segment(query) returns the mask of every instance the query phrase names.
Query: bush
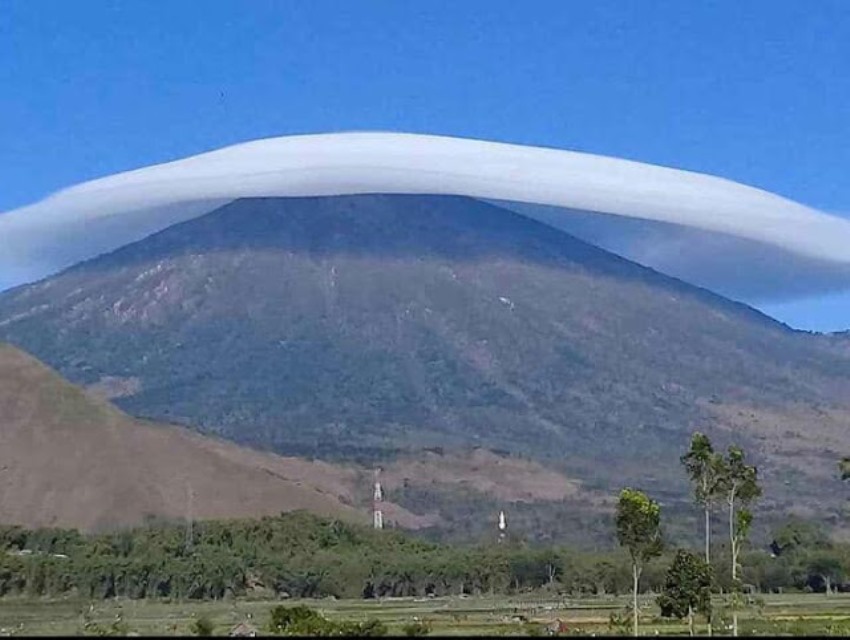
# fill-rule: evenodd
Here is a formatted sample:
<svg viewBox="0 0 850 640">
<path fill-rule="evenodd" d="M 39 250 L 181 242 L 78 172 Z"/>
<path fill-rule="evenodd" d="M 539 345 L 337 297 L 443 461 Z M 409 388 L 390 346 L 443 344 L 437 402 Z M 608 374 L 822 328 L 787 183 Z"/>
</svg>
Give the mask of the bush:
<svg viewBox="0 0 850 640">
<path fill-rule="evenodd" d="M 331 635 L 330 623 L 318 612 L 306 606 L 301 605 L 290 607 L 279 605 L 271 609 L 271 618 L 268 629 L 273 633 L 283 635 L 299 635 L 312 636 Z"/>
<path fill-rule="evenodd" d="M 431 630 L 431 626 L 426 622 L 417 620 L 404 625 L 402 630 L 406 636 L 416 637 L 417 636 L 424 636 L 429 634 Z"/>
<path fill-rule="evenodd" d="M 201 636 L 205 637 L 212 636 L 216 625 L 206 616 L 202 616 L 192 622 L 190 626 L 190 629 L 193 634 L 197 636 Z"/>
<path fill-rule="evenodd" d="M 318 612 L 306 606 L 300 605 L 292 607 L 278 605 L 272 609 L 269 629 L 272 633 L 282 635 L 309 636 L 351 636 L 372 637 L 383 636 L 387 634 L 387 627 L 380 621 L 376 619 L 370 619 L 360 623 L 356 622 L 342 622 L 338 623 L 328 620 Z"/>
<path fill-rule="evenodd" d="M 359 624 L 355 634 L 362 637 L 375 637 L 387 635 L 388 630 L 385 624 L 379 620 L 375 619 L 369 619 Z"/>
</svg>

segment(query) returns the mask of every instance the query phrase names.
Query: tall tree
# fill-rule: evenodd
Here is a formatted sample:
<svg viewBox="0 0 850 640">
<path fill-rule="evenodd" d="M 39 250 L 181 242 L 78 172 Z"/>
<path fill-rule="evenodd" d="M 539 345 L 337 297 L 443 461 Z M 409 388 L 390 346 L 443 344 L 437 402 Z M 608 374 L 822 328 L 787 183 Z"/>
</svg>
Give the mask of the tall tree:
<svg viewBox="0 0 850 640">
<path fill-rule="evenodd" d="M 749 532 L 753 517 L 747 507 L 761 496 L 762 491 L 759 485 L 756 467 L 746 463 L 744 451 L 735 445 L 729 447 L 727 455 L 722 461 L 718 483 L 718 489 L 725 497 L 728 509 L 728 521 L 729 527 L 732 583 L 736 593 L 741 592 L 738 578 L 739 558 L 741 547 Z M 733 635 L 738 636 L 738 621 L 737 612 L 733 610 Z"/>
<path fill-rule="evenodd" d="M 684 465 L 694 487 L 694 494 L 696 502 L 704 509 L 704 528 L 705 560 L 706 564 L 710 564 L 710 518 L 711 510 L 718 494 L 720 473 L 722 465 L 721 457 L 715 453 L 709 438 L 703 433 L 697 432 L 693 434 L 688 452 L 680 458 L 683 465 Z"/>
<path fill-rule="evenodd" d="M 684 550 L 679 550 L 666 574 L 664 590 L 657 600 L 661 610 L 662 616 L 670 617 L 674 616 L 681 619 L 687 616 L 690 636 L 694 636 L 694 613 L 699 612 L 710 620 L 711 610 L 711 595 L 712 573 L 710 565 L 694 554 Z"/>
<path fill-rule="evenodd" d="M 661 554 L 663 546 L 660 527 L 660 506 L 641 491 L 625 487 L 620 493 L 616 519 L 617 536 L 620 545 L 627 549 L 631 559 L 633 583 L 633 634 L 638 636 L 638 592 L 640 576 L 646 563 Z"/>
</svg>

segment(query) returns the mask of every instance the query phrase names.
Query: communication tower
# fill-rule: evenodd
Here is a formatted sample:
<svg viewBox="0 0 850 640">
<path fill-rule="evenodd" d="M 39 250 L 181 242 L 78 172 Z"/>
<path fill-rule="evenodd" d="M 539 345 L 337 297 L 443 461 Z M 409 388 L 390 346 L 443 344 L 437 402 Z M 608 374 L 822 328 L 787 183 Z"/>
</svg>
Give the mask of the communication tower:
<svg viewBox="0 0 850 640">
<path fill-rule="evenodd" d="M 186 485 L 187 500 L 186 507 L 186 520 L 185 543 L 185 548 L 187 551 L 191 551 L 193 546 L 194 533 L 193 532 L 193 521 L 194 515 L 193 511 L 194 492 L 189 482 L 187 480 Z"/>
<path fill-rule="evenodd" d="M 383 519 L 382 508 L 383 494 L 380 479 L 380 468 L 376 468 L 374 472 L 373 514 L 373 525 L 375 529 L 383 529 Z"/>
</svg>

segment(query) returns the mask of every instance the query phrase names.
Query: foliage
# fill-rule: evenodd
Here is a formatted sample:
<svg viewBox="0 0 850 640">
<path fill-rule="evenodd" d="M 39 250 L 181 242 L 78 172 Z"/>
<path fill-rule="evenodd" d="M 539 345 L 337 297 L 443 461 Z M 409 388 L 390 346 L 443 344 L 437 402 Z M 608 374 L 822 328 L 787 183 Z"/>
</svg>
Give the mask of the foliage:
<svg viewBox="0 0 850 640">
<path fill-rule="evenodd" d="M 743 508 L 736 512 L 736 505 L 747 506 L 759 498 L 762 492 L 761 488 L 758 483 L 758 475 L 756 467 L 746 463 L 744 451 L 739 447 L 733 445 L 728 448 L 727 457 L 720 463 L 719 490 L 726 498 L 729 518 L 729 530 L 731 553 L 731 573 L 733 582 L 737 581 L 738 567 L 738 560 L 742 544 L 749 534 L 752 522 L 752 515 L 750 511 Z"/>
<path fill-rule="evenodd" d="M 704 533 L 705 563 L 710 562 L 710 537 L 711 533 L 710 518 L 710 513 L 721 489 L 722 466 L 722 457 L 715 452 L 708 436 L 699 432 L 693 434 L 688 452 L 681 457 L 681 461 L 685 468 L 693 487 L 695 501 L 703 508 L 704 516 Z"/>
<path fill-rule="evenodd" d="M 323 637 L 336 636 L 376 637 L 387 635 L 387 628 L 380 620 L 372 619 L 361 622 L 337 622 L 328 620 L 316 610 L 303 605 L 288 607 L 284 605 L 278 605 L 272 609 L 269 625 L 269 630 L 272 634 L 291 636 L 319 636 Z"/>
<path fill-rule="evenodd" d="M 200 616 L 191 623 L 190 630 L 194 635 L 205 637 L 214 635 L 215 625 L 207 616 Z"/>
<path fill-rule="evenodd" d="M 807 522 L 796 518 L 792 518 L 777 529 L 770 546 L 776 556 L 791 555 L 806 550 L 827 548 L 831 543 L 822 528 L 811 522 Z"/>
<path fill-rule="evenodd" d="M 309 607 L 301 605 L 292 607 L 288 607 L 284 605 L 278 605 L 271 610 L 269 625 L 269 632 L 280 635 L 315 636 L 330 635 L 330 623 L 317 611 Z"/>
<path fill-rule="evenodd" d="M 187 555 L 184 547 L 185 527 L 178 524 L 157 523 L 131 530 L 84 536 L 75 531 L 4 529 L 0 557 L 0 596 L 64 597 L 72 594 L 94 601 L 109 598 L 214 600 L 234 596 L 373 598 L 392 596 L 414 597 L 493 593 L 512 594 L 544 589 L 574 596 L 624 594 L 632 590 L 631 558 L 626 550 L 582 551 L 562 546 L 486 545 L 455 546 L 426 542 L 395 530 L 382 531 L 297 512 L 258 519 L 196 522 L 194 551 Z M 756 548 L 742 557 L 745 581 L 765 590 L 792 589 L 824 590 L 824 580 L 818 577 L 812 555 L 821 551 L 833 554 L 846 567 L 850 547 L 824 539 L 811 527 L 794 521 L 778 529 L 773 538 L 782 542 L 783 551 L 776 559 Z M 654 570 L 652 564 L 642 568 L 641 588 L 658 592 L 665 586 L 665 568 L 674 560 L 672 551 Z M 724 588 L 729 588 L 728 567 L 716 577 Z M 837 574 L 832 574 L 832 586 L 840 586 Z"/>
<path fill-rule="evenodd" d="M 705 561 L 694 554 L 685 550 L 679 550 L 668 570 L 663 593 L 656 599 L 661 611 L 661 615 L 665 617 L 675 617 L 681 619 L 689 616 L 691 612 L 697 612 L 710 617 L 711 610 L 712 569 Z"/>
<path fill-rule="evenodd" d="M 632 561 L 633 583 L 632 594 L 633 634 L 638 635 L 638 621 L 639 615 L 637 599 L 641 571 L 645 563 L 661 554 L 663 548 L 660 527 L 660 506 L 643 492 L 629 488 L 621 490 L 616 517 L 617 534 L 620 545 L 628 549 Z"/>
<path fill-rule="evenodd" d="M 402 626 L 402 630 L 405 636 L 415 637 L 426 636 L 431 632 L 431 625 L 426 621 L 418 620 L 414 620 Z"/>
<path fill-rule="evenodd" d="M 728 448 L 727 456 L 722 462 L 720 468 L 718 482 L 719 491 L 726 495 L 728 501 L 736 501 L 745 505 L 753 502 L 761 496 L 762 490 L 758 483 L 758 477 L 757 468 L 746 463 L 744 451 L 740 447 L 733 445 Z"/>
<path fill-rule="evenodd" d="M 630 609 L 622 612 L 613 612 L 609 614 L 608 627 L 612 635 L 628 635 L 631 624 L 632 612 Z"/>
<path fill-rule="evenodd" d="M 722 461 L 719 482 L 719 491 L 725 495 L 728 509 L 732 591 L 730 606 L 732 610 L 732 636 L 738 636 L 738 618 L 737 611 L 741 602 L 740 594 L 742 586 L 739 576 L 739 559 L 743 542 L 747 539 L 752 523 L 752 513 L 744 507 L 736 512 L 736 505 L 747 506 L 759 498 L 762 492 L 758 479 L 756 466 L 746 464 L 744 451 L 739 447 L 733 445 L 728 448 L 727 457 Z"/>
<path fill-rule="evenodd" d="M 627 487 L 620 492 L 616 520 L 617 535 L 620 545 L 627 549 L 634 563 L 640 566 L 651 559 L 660 555 L 663 547 L 660 526 L 660 508 L 658 503 L 647 497 L 645 493 Z"/>
<path fill-rule="evenodd" d="M 805 560 L 805 571 L 807 578 L 807 586 L 811 588 L 823 588 L 827 594 L 831 593 L 832 586 L 842 580 L 846 574 L 843 559 L 834 552 L 829 550 L 819 550 L 808 555 Z"/>
<path fill-rule="evenodd" d="M 699 432 L 693 434 L 688 452 L 682 456 L 681 460 L 694 487 L 694 495 L 697 503 L 705 508 L 709 508 L 717 495 L 720 483 L 721 470 L 720 459 L 715 452 L 708 436 Z"/>
</svg>

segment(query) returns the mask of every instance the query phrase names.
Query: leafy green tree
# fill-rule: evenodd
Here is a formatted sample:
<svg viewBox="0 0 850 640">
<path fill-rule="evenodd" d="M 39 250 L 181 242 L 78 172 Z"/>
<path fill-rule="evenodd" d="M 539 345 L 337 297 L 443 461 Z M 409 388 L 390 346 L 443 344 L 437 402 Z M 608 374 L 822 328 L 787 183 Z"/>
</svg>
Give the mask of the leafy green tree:
<svg viewBox="0 0 850 640">
<path fill-rule="evenodd" d="M 634 636 L 638 636 L 638 592 L 640 576 L 644 566 L 652 559 L 660 555 L 663 547 L 660 526 L 660 506 L 641 491 L 626 487 L 620 493 L 616 517 L 616 525 L 619 544 L 628 550 L 632 563 L 633 627 Z"/>
<path fill-rule="evenodd" d="M 832 594 L 832 585 L 842 580 L 845 574 L 844 566 L 842 560 L 834 551 L 828 550 L 819 550 L 809 555 L 805 563 L 806 572 L 810 576 L 809 583 L 815 582 L 810 578 L 814 578 L 822 584 L 825 590 L 826 595 Z"/>
<path fill-rule="evenodd" d="M 798 518 L 792 518 L 775 531 L 771 545 L 772 552 L 777 556 L 793 556 L 799 553 L 828 548 L 830 544 L 829 538 L 821 528 L 812 522 L 804 521 Z"/>
<path fill-rule="evenodd" d="M 728 508 L 731 566 L 731 577 L 734 591 L 739 594 L 741 586 L 738 577 L 739 557 L 742 546 L 748 535 L 752 524 L 752 514 L 746 507 L 759 498 L 762 492 L 759 485 L 756 467 L 746 463 L 744 451 L 735 445 L 729 447 L 727 457 L 721 461 L 718 490 L 724 495 Z M 737 611 L 733 609 L 733 635 L 738 636 L 738 620 Z"/>
<path fill-rule="evenodd" d="M 712 573 L 710 565 L 696 555 L 685 550 L 679 550 L 667 572 L 663 593 L 658 597 L 657 601 L 661 609 L 662 617 L 675 617 L 681 619 L 687 617 L 690 635 L 694 635 L 694 612 L 702 614 L 709 620 L 711 615 L 711 595 Z"/>
<path fill-rule="evenodd" d="M 697 503 L 703 508 L 704 516 L 704 528 L 705 562 L 710 565 L 710 520 L 712 507 L 718 496 L 722 466 L 722 459 L 714 450 L 709 438 L 705 434 L 698 432 L 693 434 L 688 452 L 682 456 L 681 460 L 694 487 L 694 496 Z"/>
<path fill-rule="evenodd" d="M 275 635 L 314 636 L 331 635 L 331 629 L 329 623 L 318 611 L 303 605 L 288 607 L 284 605 L 278 605 L 272 609 L 268 629 Z"/>
</svg>

